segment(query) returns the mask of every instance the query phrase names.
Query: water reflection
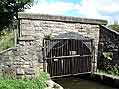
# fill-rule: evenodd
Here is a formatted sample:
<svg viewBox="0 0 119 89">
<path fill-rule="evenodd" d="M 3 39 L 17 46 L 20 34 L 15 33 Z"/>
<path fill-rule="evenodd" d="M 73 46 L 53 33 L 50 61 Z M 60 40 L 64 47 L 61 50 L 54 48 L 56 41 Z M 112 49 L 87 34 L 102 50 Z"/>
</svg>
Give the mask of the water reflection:
<svg viewBox="0 0 119 89">
<path fill-rule="evenodd" d="M 61 78 L 63 79 L 59 79 L 55 81 L 60 84 L 60 85 L 64 87 L 64 89 L 115 89 L 110 87 L 109 87 L 105 85 L 91 81 L 87 80 L 85 80 L 77 78 Z"/>
</svg>

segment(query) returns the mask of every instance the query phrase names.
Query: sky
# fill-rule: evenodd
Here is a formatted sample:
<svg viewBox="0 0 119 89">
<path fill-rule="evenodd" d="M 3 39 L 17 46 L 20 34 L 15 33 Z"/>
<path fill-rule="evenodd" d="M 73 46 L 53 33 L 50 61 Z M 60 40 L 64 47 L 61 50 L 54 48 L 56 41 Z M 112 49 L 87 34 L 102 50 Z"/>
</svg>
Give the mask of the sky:
<svg viewBox="0 0 119 89">
<path fill-rule="evenodd" d="M 29 9 L 27 9 L 24 11 L 28 13 L 43 14 L 59 15 L 68 16 L 73 16 L 87 18 L 101 19 L 108 20 L 108 23 L 111 24 L 115 21 L 118 22 L 119 18 L 119 0 L 34 0 L 33 6 Z"/>
</svg>

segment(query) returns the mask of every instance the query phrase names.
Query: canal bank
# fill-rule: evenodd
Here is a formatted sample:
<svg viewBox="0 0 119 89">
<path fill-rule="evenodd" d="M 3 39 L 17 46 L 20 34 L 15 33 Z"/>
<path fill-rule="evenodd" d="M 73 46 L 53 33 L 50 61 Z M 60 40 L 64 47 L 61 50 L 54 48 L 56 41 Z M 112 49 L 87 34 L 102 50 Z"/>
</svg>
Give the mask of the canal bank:
<svg viewBox="0 0 119 89">
<path fill-rule="evenodd" d="M 81 75 L 77 76 L 83 79 L 89 80 L 99 83 L 109 86 L 114 88 L 119 89 L 119 77 L 117 76 L 112 75 L 104 73 L 99 73 L 95 72 L 94 74 L 89 74 Z"/>
<path fill-rule="evenodd" d="M 92 75 L 92 80 L 101 82 L 102 83 L 109 86 L 119 89 L 119 77 L 117 76 L 112 75 L 103 73 L 94 73 L 94 75 Z"/>
<path fill-rule="evenodd" d="M 74 78 L 74 77 L 70 77 L 70 78 L 62 78 L 62 79 L 58 79 L 54 81 L 61 85 L 64 89 L 114 89 L 114 88 L 112 88 L 103 84 L 97 83 L 98 82 L 90 81 L 90 80 L 81 79 L 81 78 Z M 116 88 L 115 89 L 116 89 Z"/>
<path fill-rule="evenodd" d="M 119 89 L 119 78 L 117 77 L 115 77 L 111 75 L 100 73 L 94 73 L 93 75 L 89 74 L 74 76 L 67 77 L 57 78 L 53 78 L 53 82 L 54 81 L 59 84 L 65 89 Z"/>
</svg>

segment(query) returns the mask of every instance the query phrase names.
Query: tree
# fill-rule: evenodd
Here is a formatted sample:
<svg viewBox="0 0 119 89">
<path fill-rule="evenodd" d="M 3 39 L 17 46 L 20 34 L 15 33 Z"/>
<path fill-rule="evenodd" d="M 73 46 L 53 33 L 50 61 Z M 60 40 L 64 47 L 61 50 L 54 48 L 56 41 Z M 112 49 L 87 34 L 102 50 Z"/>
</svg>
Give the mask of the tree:
<svg viewBox="0 0 119 89">
<path fill-rule="evenodd" d="M 25 9 L 30 7 L 33 1 L 34 0 L 0 0 L 0 31 L 1 31 L 6 27 L 7 27 L 12 23 L 15 18 L 18 18 L 18 13 L 19 11 L 23 11 Z"/>
</svg>

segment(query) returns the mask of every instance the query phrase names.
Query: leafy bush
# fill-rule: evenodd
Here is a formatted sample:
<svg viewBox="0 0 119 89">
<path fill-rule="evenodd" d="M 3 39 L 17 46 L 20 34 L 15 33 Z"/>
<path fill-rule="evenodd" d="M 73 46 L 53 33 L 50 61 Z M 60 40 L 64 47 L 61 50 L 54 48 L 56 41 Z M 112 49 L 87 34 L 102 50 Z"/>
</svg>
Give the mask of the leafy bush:
<svg viewBox="0 0 119 89">
<path fill-rule="evenodd" d="M 113 53 L 111 52 L 104 52 L 102 53 L 105 59 L 108 60 L 112 60 Z"/>
<path fill-rule="evenodd" d="M 117 65 L 111 65 L 107 67 L 102 69 L 98 69 L 98 72 L 100 72 L 113 75 L 115 76 L 119 76 L 119 66 Z"/>
<path fill-rule="evenodd" d="M 119 76 L 119 65 L 117 64 L 112 64 L 113 60 L 112 61 L 113 55 L 113 53 L 111 52 L 103 52 L 102 55 L 101 64 L 98 65 L 100 66 L 97 71 L 98 72 L 109 74 L 116 76 Z"/>
<path fill-rule="evenodd" d="M 45 72 L 41 73 L 40 73 L 39 77 L 33 80 L 27 79 L 21 79 L 17 80 L 19 79 L 15 79 L 1 78 L 0 81 L 0 89 L 44 89 L 46 86 L 46 81 L 48 78 L 47 73 L 43 73 Z"/>
</svg>

